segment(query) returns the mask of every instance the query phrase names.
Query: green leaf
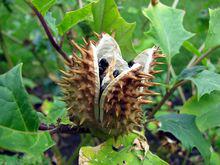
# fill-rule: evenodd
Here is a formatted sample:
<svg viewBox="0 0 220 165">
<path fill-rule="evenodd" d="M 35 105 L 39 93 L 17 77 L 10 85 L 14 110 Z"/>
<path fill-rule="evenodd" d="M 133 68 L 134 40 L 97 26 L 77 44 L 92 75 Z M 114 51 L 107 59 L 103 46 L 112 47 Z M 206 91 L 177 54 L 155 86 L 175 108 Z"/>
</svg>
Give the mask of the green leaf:
<svg viewBox="0 0 220 165">
<path fill-rule="evenodd" d="M 152 6 L 147 7 L 149 8 L 143 9 L 143 13 L 149 20 L 151 24 L 150 25 L 150 29 L 146 34 L 153 39 L 155 45 L 161 46 L 160 47 L 164 54 L 168 55 L 167 56 L 168 61 L 170 62 L 172 57 L 178 53 L 180 48 L 184 41 L 192 37 L 194 35 L 193 34 L 185 30 L 183 26 L 183 21 L 184 11 L 166 6 L 160 3 L 156 4 L 158 5 Z"/>
<path fill-rule="evenodd" d="M 188 149 L 193 149 L 191 148 L 196 147 L 204 158 L 206 162 L 208 162 L 210 158 L 211 153 L 210 152 L 210 146 L 209 142 L 204 139 L 201 133 L 198 129 L 195 123 L 195 116 L 186 114 L 170 114 L 168 115 L 164 115 L 157 117 L 157 121 L 158 119 L 161 123 L 161 127 L 160 130 L 171 133 L 181 141 L 184 146 Z"/>
<path fill-rule="evenodd" d="M 22 64 L 18 65 L 8 72 L 6 74 L 0 75 L 0 105 L 1 109 L 0 124 L 2 126 L 7 127 L 18 130 L 25 131 L 34 131 L 38 130 L 39 122 L 39 121 L 38 117 L 36 113 L 33 109 L 28 99 L 28 95 L 22 83 L 21 74 L 21 68 Z"/>
<path fill-rule="evenodd" d="M 134 142 L 136 141 L 140 142 L 147 150 L 148 148 L 149 150 L 147 142 L 141 139 L 135 134 L 130 134 L 123 137 L 119 137 L 117 140 L 118 145 L 122 145 L 125 147 L 118 151 L 118 152 L 114 150 L 112 146 L 115 146 L 115 140 L 111 138 L 104 143 L 100 144 L 99 146 L 93 147 L 83 147 L 80 149 L 79 158 L 79 163 L 85 162 L 92 165 L 107 164 L 134 164 L 155 165 L 153 164 L 162 165 L 167 165 L 167 163 L 159 158 L 159 157 L 153 154 L 148 150 L 145 152 L 145 150 L 140 148 L 135 149 L 134 146 Z"/>
<path fill-rule="evenodd" d="M 183 47 L 190 52 L 199 57 L 202 55 L 200 51 L 190 42 L 189 41 L 185 41 L 183 44 Z M 206 58 L 202 60 L 203 65 L 207 65 L 207 58 Z"/>
<path fill-rule="evenodd" d="M 186 69 L 182 70 L 182 72 L 178 75 L 177 80 L 178 81 L 189 78 L 196 75 L 200 72 L 204 70 L 206 68 L 203 66 L 196 66 L 189 68 L 184 68 Z"/>
<path fill-rule="evenodd" d="M 219 118 L 220 114 L 219 108 L 220 110 L 220 92 L 216 92 L 218 91 L 214 92 L 209 95 L 204 95 L 198 102 L 198 99 L 194 96 L 187 101 L 184 105 L 181 110 L 181 113 L 184 113 L 194 115 L 196 116 L 196 123 L 199 129 L 204 132 L 205 131 L 210 128 L 217 127 L 215 126 L 220 126 L 220 122 Z"/>
<path fill-rule="evenodd" d="M 212 152 L 211 156 L 210 165 L 218 165 L 220 161 L 220 157 L 219 153 L 215 152 Z"/>
<path fill-rule="evenodd" d="M 209 28 L 207 36 L 205 43 L 205 48 L 206 50 L 220 45 L 220 30 L 219 32 L 220 26 L 220 8 L 214 10 L 210 9 L 209 8 L 210 19 L 209 24 Z"/>
<path fill-rule="evenodd" d="M 58 30 L 56 26 L 56 19 L 53 17 L 51 12 L 48 12 L 45 17 L 45 19 L 48 25 L 52 31 L 55 37 L 58 37 Z"/>
<path fill-rule="evenodd" d="M 42 112 L 46 115 L 45 117 L 42 113 L 40 114 L 39 115 L 40 118 L 42 123 L 49 125 L 52 124 L 56 125 L 58 122 L 58 118 L 60 124 L 74 124 L 69 121 L 68 113 L 67 111 L 65 102 L 61 101 L 61 98 L 58 97 L 54 97 L 54 101 L 53 102 L 45 101 L 44 102 L 41 108 L 42 110 Z"/>
<path fill-rule="evenodd" d="M 91 9 L 92 4 L 89 4 L 80 9 L 73 11 L 68 12 L 66 13 L 65 14 L 64 18 L 58 26 L 57 25 L 60 34 L 62 35 L 75 25 L 80 22 L 89 18 L 92 16 Z"/>
<path fill-rule="evenodd" d="M 23 82 L 24 86 L 32 89 L 33 88 L 37 86 L 37 84 L 30 79 L 26 78 L 23 78 Z"/>
<path fill-rule="evenodd" d="M 97 3 L 94 3 L 92 7 L 92 11 L 94 20 L 94 30 L 99 33 L 103 32 L 110 33 L 115 32 L 115 38 L 119 45 L 123 55 L 124 59 L 128 61 L 133 59 L 136 55 L 136 53 L 133 47 L 132 42 L 132 34 L 135 28 L 135 23 L 129 23 L 127 22 L 121 17 L 116 4 L 113 0 L 101 0 Z"/>
<path fill-rule="evenodd" d="M 198 56 L 198 57 L 201 56 L 201 52 L 190 42 L 188 41 L 184 41 L 183 43 L 183 47 L 189 51 L 190 52 Z"/>
<path fill-rule="evenodd" d="M 37 154 L 42 153 L 46 150 L 53 146 L 54 144 L 49 133 L 47 132 L 37 132 L 23 131 L 17 130 L 0 125 L 0 146 L 1 148 L 13 151 L 29 153 L 30 154 Z"/>
<path fill-rule="evenodd" d="M 16 155 L 12 156 L 4 155 L 0 155 L 0 164 L 9 165 L 29 165 L 29 164 L 33 165 L 37 165 L 41 164 L 42 165 L 46 165 L 50 164 L 50 160 L 49 158 L 44 156 L 43 154 L 39 155 L 26 155 L 25 153 L 25 155 L 21 157 L 22 156 Z"/>
<path fill-rule="evenodd" d="M 197 88 L 198 98 L 199 99 L 205 94 L 209 94 L 213 91 L 218 90 L 220 90 L 220 74 L 218 74 L 214 72 L 206 70 L 204 70 L 204 71 L 200 73 L 193 77 L 185 78 L 189 80 L 190 80 L 195 84 Z"/>
<path fill-rule="evenodd" d="M 42 15 L 45 15 L 48 10 L 56 3 L 56 0 L 32 0 L 32 2 L 34 5 Z"/>
<path fill-rule="evenodd" d="M 36 111 L 34 110 L 29 102 L 27 93 L 22 82 L 21 75 L 21 65 L 22 64 L 18 65 L 8 72 L 0 76 L 0 108 L 1 106 L 0 113 L 1 111 L 0 120 L 0 148 L 2 148 L 14 151 L 31 153 L 31 154 L 43 152 L 54 144 L 51 138 L 49 133 L 45 132 L 37 132 L 39 124 L 39 120 Z"/>
</svg>

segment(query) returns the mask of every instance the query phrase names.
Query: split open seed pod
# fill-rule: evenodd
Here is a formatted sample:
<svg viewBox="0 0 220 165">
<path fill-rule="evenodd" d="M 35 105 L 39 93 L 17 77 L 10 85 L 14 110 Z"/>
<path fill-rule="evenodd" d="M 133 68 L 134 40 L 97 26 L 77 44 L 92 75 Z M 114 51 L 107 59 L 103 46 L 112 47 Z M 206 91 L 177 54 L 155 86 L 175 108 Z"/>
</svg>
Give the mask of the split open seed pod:
<svg viewBox="0 0 220 165">
<path fill-rule="evenodd" d="M 104 33 L 98 36 L 99 40 L 98 42 L 91 41 L 82 47 L 78 46 L 75 42 L 71 42 L 81 55 L 73 54 L 70 63 L 67 64 L 69 68 L 67 71 L 63 71 L 63 77 L 60 83 L 64 93 L 64 99 L 67 104 L 70 118 L 74 122 L 79 125 L 83 125 L 89 127 L 94 127 L 101 130 L 103 133 L 117 137 L 118 136 L 132 131 L 133 130 L 139 130 L 142 126 L 142 121 L 143 115 L 141 107 L 142 104 L 150 104 L 149 96 L 158 94 L 148 89 L 148 88 L 159 84 L 152 82 L 155 74 L 161 72 L 153 70 L 154 66 L 161 63 L 154 61 L 158 58 L 163 57 L 163 55 L 159 54 L 157 48 L 153 47 L 144 51 L 133 60 L 134 63 L 131 67 L 122 57 L 120 49 L 117 43 L 112 36 Z"/>
</svg>

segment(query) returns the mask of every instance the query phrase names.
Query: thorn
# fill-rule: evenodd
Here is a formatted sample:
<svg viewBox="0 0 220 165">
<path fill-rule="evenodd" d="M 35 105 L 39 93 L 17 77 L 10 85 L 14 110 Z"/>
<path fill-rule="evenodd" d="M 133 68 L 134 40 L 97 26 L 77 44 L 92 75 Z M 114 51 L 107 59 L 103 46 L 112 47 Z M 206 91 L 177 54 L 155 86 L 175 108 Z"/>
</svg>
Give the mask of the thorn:
<svg viewBox="0 0 220 165">
<path fill-rule="evenodd" d="M 94 45 L 96 45 L 96 42 L 92 40 L 90 42 Z"/>
<path fill-rule="evenodd" d="M 68 88 L 72 85 L 69 84 L 57 83 L 58 85 L 64 88 Z"/>
<path fill-rule="evenodd" d="M 118 84 L 122 90 L 124 84 L 123 81 L 119 81 Z"/>
<path fill-rule="evenodd" d="M 86 71 L 74 69 L 69 70 L 73 73 L 82 74 L 86 74 Z"/>
<path fill-rule="evenodd" d="M 85 53 L 79 45 L 73 40 L 71 40 L 71 44 L 83 55 L 85 55 Z"/>
<path fill-rule="evenodd" d="M 163 58 L 167 57 L 163 54 L 155 54 L 152 56 L 156 59 L 157 58 Z"/>
<path fill-rule="evenodd" d="M 82 38 L 85 44 L 88 45 L 88 43 L 84 37 Z"/>
<path fill-rule="evenodd" d="M 128 76 L 127 74 L 127 78 L 134 79 L 134 80 L 138 80 L 138 78 L 134 76 L 129 74 Z"/>
<path fill-rule="evenodd" d="M 63 61 L 65 65 L 70 67 L 71 66 L 73 65 L 72 60 L 69 61 L 71 62 L 69 62 L 65 60 Z"/>
<path fill-rule="evenodd" d="M 152 91 L 150 92 L 145 92 L 137 94 L 137 97 L 144 96 L 156 96 L 161 94 L 159 93 L 157 93 Z"/>
<path fill-rule="evenodd" d="M 163 72 L 163 70 L 154 70 L 150 71 L 150 74 L 157 74 Z"/>
<path fill-rule="evenodd" d="M 156 92 L 155 92 L 151 90 L 145 89 L 144 92 L 154 95 Z"/>
<path fill-rule="evenodd" d="M 93 32 L 95 36 L 99 39 L 102 37 L 101 35 L 95 32 Z"/>
<path fill-rule="evenodd" d="M 142 78 L 149 79 L 153 79 L 156 78 L 152 75 L 148 74 L 140 74 L 137 76 Z"/>
<path fill-rule="evenodd" d="M 138 85 L 138 86 L 145 87 L 151 87 L 152 86 L 149 82 L 145 82 L 144 84 L 144 82 L 140 82 Z"/>
<path fill-rule="evenodd" d="M 145 78 L 149 78 L 154 79 L 156 77 L 154 76 L 153 75 L 148 73 L 141 72 L 140 71 L 139 76 Z"/>
<path fill-rule="evenodd" d="M 152 82 L 145 82 L 151 85 L 152 86 L 160 86 L 160 83 Z"/>
<path fill-rule="evenodd" d="M 166 63 L 162 62 L 157 62 L 155 61 L 150 64 L 151 66 L 158 65 L 162 65 Z"/>
<path fill-rule="evenodd" d="M 72 74 L 65 72 L 67 71 L 59 70 L 62 74 L 68 77 L 71 77 L 72 75 Z"/>
<path fill-rule="evenodd" d="M 82 118 L 80 121 L 79 125 L 82 125 L 86 119 L 87 118 L 83 117 Z"/>
<path fill-rule="evenodd" d="M 116 32 L 114 30 L 111 35 L 114 39 L 115 38 Z"/>
<path fill-rule="evenodd" d="M 154 102 L 150 100 L 146 100 L 140 99 L 139 101 L 138 99 L 138 104 L 152 104 Z"/>
</svg>

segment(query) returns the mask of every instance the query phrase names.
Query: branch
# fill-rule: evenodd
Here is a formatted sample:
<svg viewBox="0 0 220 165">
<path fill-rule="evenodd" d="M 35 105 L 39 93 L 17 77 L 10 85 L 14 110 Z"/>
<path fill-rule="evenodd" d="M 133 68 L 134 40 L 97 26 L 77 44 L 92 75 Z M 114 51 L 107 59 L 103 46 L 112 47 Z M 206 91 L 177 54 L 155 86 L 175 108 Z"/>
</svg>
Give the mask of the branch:
<svg viewBox="0 0 220 165">
<path fill-rule="evenodd" d="M 168 91 L 166 93 L 163 98 L 156 107 L 154 107 L 152 111 L 148 116 L 149 119 L 153 118 L 153 117 L 155 114 L 162 106 L 169 98 L 179 86 L 181 86 L 187 82 L 189 81 L 187 80 L 183 80 L 177 83 Z"/>
<path fill-rule="evenodd" d="M 178 4 L 179 0 L 174 0 L 173 5 L 172 3 L 172 8 L 176 8 Z"/>
<path fill-rule="evenodd" d="M 73 134 L 88 133 L 90 133 L 90 130 L 87 128 L 75 126 L 76 127 L 72 127 L 68 125 L 60 125 L 57 127 L 53 126 L 49 126 L 49 127 L 43 124 L 41 124 L 39 128 L 39 130 L 48 131 L 50 132 L 50 134 L 60 133 Z"/>
<path fill-rule="evenodd" d="M 68 62 L 70 62 L 70 60 L 68 56 L 67 55 L 57 43 L 52 35 L 52 33 L 51 33 L 49 28 L 44 18 L 40 12 L 29 2 L 26 3 L 32 8 L 32 9 L 37 16 L 43 27 L 47 35 L 49 40 L 58 53 Z"/>
<path fill-rule="evenodd" d="M 168 90 L 162 99 L 157 106 L 153 108 L 151 113 L 148 116 L 149 119 L 153 118 L 154 115 L 162 106 L 169 98 L 175 91 L 178 87 L 183 85 L 187 83 L 188 82 L 190 81 L 188 80 L 182 80 L 178 82 L 169 90 Z M 216 46 L 209 50 L 205 53 L 199 57 L 198 56 L 197 60 L 188 67 L 190 67 L 194 66 L 201 62 L 201 61 L 212 53 L 219 48 L 220 48 L 220 45 Z"/>
<path fill-rule="evenodd" d="M 194 60 L 196 61 L 189 66 L 190 67 L 195 66 L 196 65 L 202 61 L 203 59 L 207 57 L 213 52 L 219 48 L 220 48 L 220 45 L 218 45 L 210 49 L 205 53 L 198 58 L 196 59 L 198 60 Z"/>
</svg>

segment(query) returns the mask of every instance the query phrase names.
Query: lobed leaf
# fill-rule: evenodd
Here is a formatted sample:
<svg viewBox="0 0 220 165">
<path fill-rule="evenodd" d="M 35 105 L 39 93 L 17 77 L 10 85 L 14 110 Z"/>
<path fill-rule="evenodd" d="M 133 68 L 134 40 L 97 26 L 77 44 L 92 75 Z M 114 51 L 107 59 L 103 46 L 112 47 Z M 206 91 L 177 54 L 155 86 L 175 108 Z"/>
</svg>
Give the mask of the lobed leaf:
<svg viewBox="0 0 220 165">
<path fill-rule="evenodd" d="M 210 94 L 211 92 L 216 90 L 220 90 L 220 74 L 218 74 L 214 72 L 206 70 L 205 70 L 200 73 L 192 77 L 185 78 L 187 79 L 190 80 L 195 84 L 197 88 L 198 98 L 199 100 L 203 95 L 207 94 Z"/>
<path fill-rule="evenodd" d="M 22 82 L 21 75 L 21 65 L 22 64 L 18 65 L 8 72 L 0 76 L 0 108 L 1 106 L 0 113 L 1 113 L 0 118 L 0 147 L 4 149 L 12 150 L 13 151 L 24 152 L 33 154 L 37 153 L 41 153 L 53 145 L 53 142 L 48 132 L 37 132 L 39 125 L 39 120 L 36 111 L 34 110 L 29 102 L 27 93 Z"/>
<path fill-rule="evenodd" d="M 196 147 L 199 151 L 207 163 L 209 161 L 211 153 L 210 152 L 210 143 L 203 138 L 202 134 L 198 129 L 195 123 L 195 117 L 194 115 L 182 114 L 170 114 L 168 115 L 162 115 L 156 118 L 161 122 L 161 125 L 160 130 L 171 133 L 181 141 L 183 145 L 184 146 L 188 149 L 193 149 L 191 148 Z"/>
<path fill-rule="evenodd" d="M 112 138 L 103 143 L 98 146 L 94 147 L 82 147 L 80 150 L 79 163 L 84 163 L 90 165 L 90 164 L 94 165 L 105 164 L 134 164 L 155 165 L 153 164 L 162 165 L 167 165 L 167 163 L 159 158 L 159 157 L 153 154 L 149 151 L 146 151 L 146 154 L 142 147 L 138 148 L 134 148 L 134 142 L 137 141 L 138 136 L 135 134 L 130 133 L 130 134 L 123 137 L 119 137 L 117 141 L 117 143 L 124 146 L 120 151 L 115 151 L 112 146 L 116 145 L 115 144 L 115 140 Z M 143 146 L 144 142 L 140 142 Z"/>
<path fill-rule="evenodd" d="M 94 22 L 94 30 L 99 33 L 104 32 L 111 34 L 113 31 L 115 34 L 115 38 L 120 47 L 124 59 L 128 61 L 133 59 L 136 55 L 136 53 L 133 47 L 132 42 L 132 34 L 135 28 L 135 23 L 129 23 L 124 20 L 121 16 L 117 8 L 117 6 L 114 0 L 101 0 L 98 2 L 93 4 L 92 6 L 92 10 Z"/>
<path fill-rule="evenodd" d="M 34 5 L 42 15 L 45 15 L 48 10 L 56 3 L 56 0 L 32 0 L 32 2 Z"/>
<path fill-rule="evenodd" d="M 210 19 L 209 24 L 209 28 L 207 36 L 205 43 L 205 48 L 206 50 L 217 46 L 220 46 L 220 20 L 219 22 L 220 18 L 220 8 L 214 10 L 210 9 L 209 8 Z"/>
<path fill-rule="evenodd" d="M 219 118 L 220 114 L 219 108 L 220 110 L 220 92 L 216 92 L 218 91 L 211 93 L 210 95 L 206 95 L 204 96 L 199 100 L 194 96 L 189 99 L 184 105 L 181 110 L 181 113 L 189 114 L 197 116 L 196 117 L 196 123 L 199 129 L 204 132 L 205 131 L 208 129 L 213 128 L 217 126 L 220 126 L 220 122 Z"/>
<path fill-rule="evenodd" d="M 41 107 L 43 114 L 39 112 L 38 115 L 41 121 L 41 123 L 47 124 L 48 125 L 53 124 L 55 125 L 59 123 L 60 124 L 74 124 L 69 121 L 68 113 L 67 111 L 65 102 L 61 101 L 61 98 L 55 97 L 53 102 L 49 102 L 48 100 L 44 101 Z"/>
<path fill-rule="evenodd" d="M 167 59 L 170 63 L 172 57 L 178 53 L 181 46 L 182 46 L 183 42 L 187 40 L 193 36 L 193 34 L 185 30 L 183 26 L 183 21 L 184 11 L 166 6 L 160 3 L 156 4 L 158 5 L 152 6 L 151 5 L 147 8 L 143 9 L 143 12 L 144 16 L 148 18 L 151 24 L 150 25 L 150 29 L 146 34 L 153 39 L 155 45 L 160 46 L 160 47 L 163 52 L 163 53 L 167 55 Z"/>
<path fill-rule="evenodd" d="M 57 25 L 57 27 L 59 31 L 60 34 L 62 35 L 75 25 L 78 23 L 91 17 L 92 15 L 91 9 L 92 3 L 89 4 L 80 9 L 73 11 L 72 11 L 65 13 L 65 15 L 63 19 L 59 25 Z"/>
<path fill-rule="evenodd" d="M 183 69 L 181 73 L 178 75 L 177 79 L 178 81 L 189 78 L 196 75 L 205 69 L 205 67 L 203 66 L 196 66 L 192 67 Z"/>
</svg>

